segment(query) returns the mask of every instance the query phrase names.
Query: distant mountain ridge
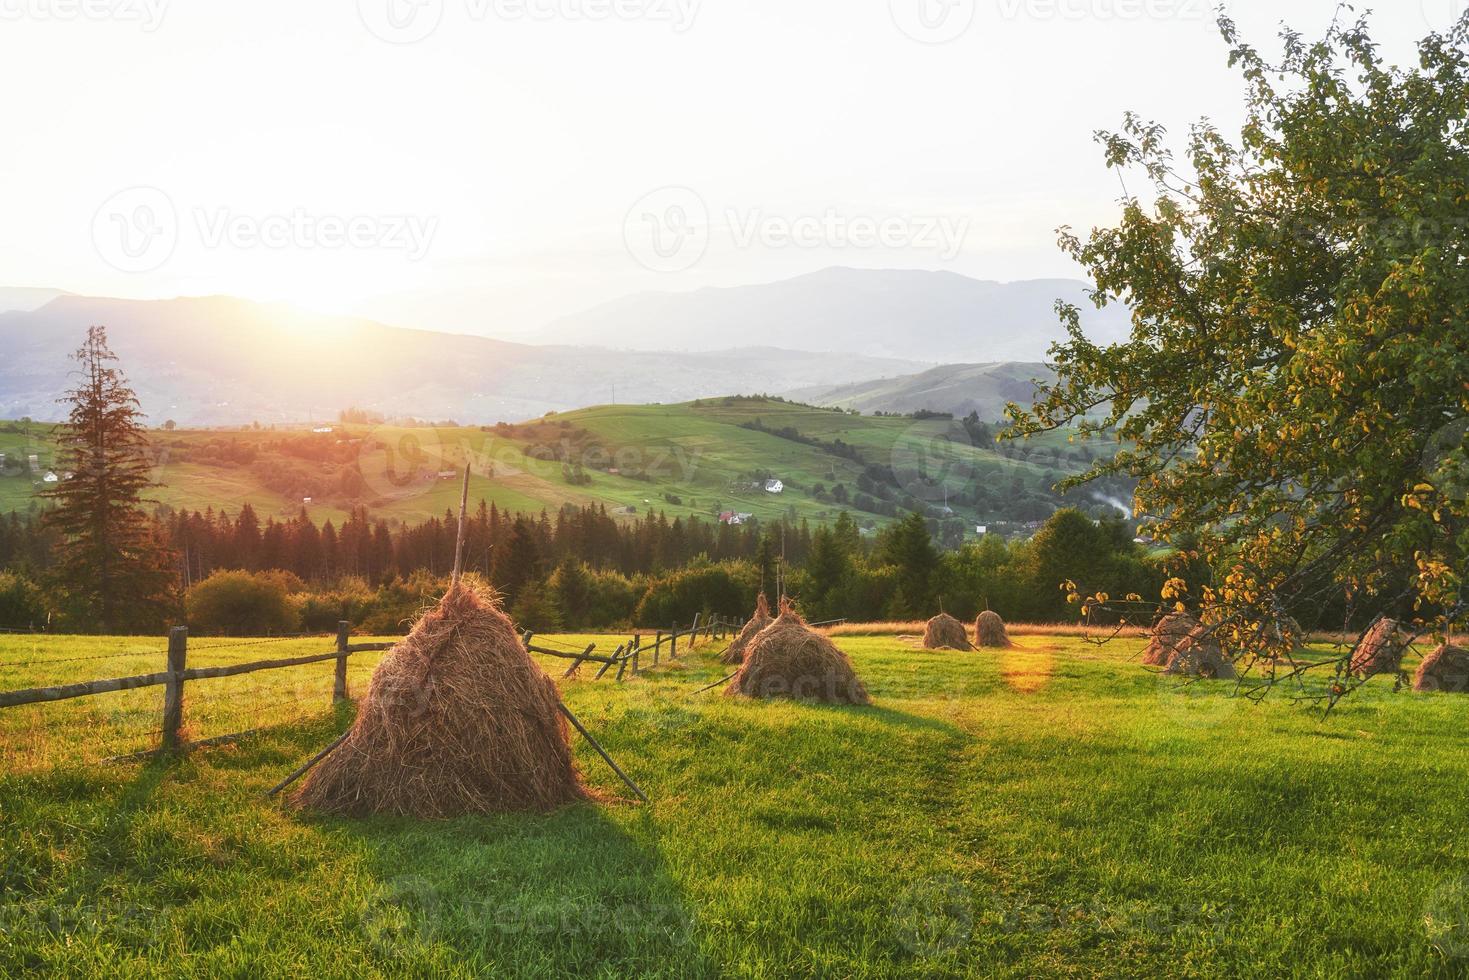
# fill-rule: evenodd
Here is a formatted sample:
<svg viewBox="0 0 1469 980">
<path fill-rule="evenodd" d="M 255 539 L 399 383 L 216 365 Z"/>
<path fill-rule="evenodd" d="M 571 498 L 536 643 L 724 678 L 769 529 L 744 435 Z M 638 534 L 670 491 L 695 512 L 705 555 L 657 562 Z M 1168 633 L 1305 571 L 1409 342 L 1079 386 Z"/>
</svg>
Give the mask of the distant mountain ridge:
<svg viewBox="0 0 1469 980">
<path fill-rule="evenodd" d="M 37 309 L 0 312 L 0 417 L 56 418 L 61 412 L 55 401 L 69 386 L 70 358 L 91 324 L 103 324 L 149 419 L 199 426 L 331 418 L 351 404 L 384 414 L 471 423 L 514 421 L 594 404 L 675 402 L 726 394 L 776 392 L 926 368 L 921 361 L 850 354 L 805 353 L 756 347 L 708 352 L 637 352 L 510 343 L 482 337 L 394 327 L 361 318 L 317 315 L 231 297 L 130 300 L 61 295 Z"/>
<path fill-rule="evenodd" d="M 1044 279 L 1005 283 L 978 280 L 947 271 L 853 269 L 837 267 L 778 282 L 683 292 L 644 293 L 622 298 L 552 322 L 535 335 L 535 340 L 550 343 L 592 343 L 615 348 L 708 350 L 749 345 L 765 345 L 811 351 L 838 351 L 948 363 L 1041 362 L 1052 343 L 1066 338 L 1054 305 L 1060 299 L 1081 307 L 1083 327 L 1100 343 L 1127 337 L 1129 326 L 1127 310 L 1119 305 L 1098 311 L 1087 299 L 1086 284 L 1078 280 Z"/>
<path fill-rule="evenodd" d="M 799 389 L 788 393 L 788 397 L 814 405 L 854 409 L 866 414 L 881 412 L 909 414 L 923 410 L 951 413 L 960 418 L 974 412 L 985 422 L 1002 419 L 1005 406 L 1012 402 L 1023 405 L 1032 404 L 1036 381 L 1053 381 L 1056 375 L 1050 367 L 1041 362 L 1005 362 L 1001 363 L 944 365 L 919 373 L 846 384 Z"/>
</svg>

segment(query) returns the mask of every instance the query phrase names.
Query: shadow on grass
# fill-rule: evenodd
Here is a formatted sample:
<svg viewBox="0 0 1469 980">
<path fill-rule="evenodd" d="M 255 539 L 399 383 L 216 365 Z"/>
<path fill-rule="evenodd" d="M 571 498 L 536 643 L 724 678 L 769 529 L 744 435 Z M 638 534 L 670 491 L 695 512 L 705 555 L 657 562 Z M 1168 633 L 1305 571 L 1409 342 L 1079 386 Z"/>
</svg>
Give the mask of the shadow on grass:
<svg viewBox="0 0 1469 980">
<path fill-rule="evenodd" d="M 323 832 L 346 837 L 359 846 L 382 885 L 365 910 L 361 925 L 378 954 L 389 962 L 425 944 L 448 949 L 452 959 L 473 973 L 500 976 L 594 975 L 699 977 L 718 973 L 698 947 L 695 922 L 656 849 L 636 839 L 597 805 L 578 805 L 547 815 L 503 815 L 430 822 L 397 819 L 323 820 L 318 825 Z M 654 835 L 650 820 L 643 821 L 648 836 Z"/>
</svg>

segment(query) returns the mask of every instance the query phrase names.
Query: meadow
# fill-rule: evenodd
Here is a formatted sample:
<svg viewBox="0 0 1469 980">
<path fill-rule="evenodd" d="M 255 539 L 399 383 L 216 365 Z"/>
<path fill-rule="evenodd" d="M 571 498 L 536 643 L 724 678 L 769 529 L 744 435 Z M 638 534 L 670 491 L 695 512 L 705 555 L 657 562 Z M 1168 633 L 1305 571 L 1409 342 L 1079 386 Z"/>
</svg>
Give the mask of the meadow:
<svg viewBox="0 0 1469 980">
<path fill-rule="evenodd" d="M 580 766 L 605 800 L 544 816 L 485 817 L 441 822 L 327 819 L 291 812 L 262 793 L 349 724 L 351 707 L 330 707 L 331 664 L 190 685 L 188 717 L 195 737 L 276 724 L 268 733 L 171 761 L 106 761 L 150 744 L 161 689 L 0 711 L 0 973 L 221 976 L 1118 976 L 1464 976 L 1469 966 L 1469 848 L 1462 834 L 1469 770 L 1464 698 L 1396 692 L 1380 678 L 1324 719 L 1282 690 L 1260 705 L 1231 696 L 1231 683 L 1164 680 L 1137 663 L 1139 638 L 1098 645 L 1076 636 L 1028 634 L 1010 652 L 924 652 L 893 635 L 837 636 L 875 697 L 870 709 L 752 702 L 693 692 L 725 674 L 708 643 L 676 664 L 625 682 L 560 681 L 564 698 L 653 800 L 640 806 L 585 744 L 575 745 Z M 159 668 L 162 640 L 0 636 L 0 690 Z M 191 665 L 325 650 L 320 638 L 264 643 L 200 639 L 191 644 Z M 350 682 L 361 694 L 376 654 L 354 659 Z M 569 647 L 595 638 L 558 636 Z"/>
</svg>

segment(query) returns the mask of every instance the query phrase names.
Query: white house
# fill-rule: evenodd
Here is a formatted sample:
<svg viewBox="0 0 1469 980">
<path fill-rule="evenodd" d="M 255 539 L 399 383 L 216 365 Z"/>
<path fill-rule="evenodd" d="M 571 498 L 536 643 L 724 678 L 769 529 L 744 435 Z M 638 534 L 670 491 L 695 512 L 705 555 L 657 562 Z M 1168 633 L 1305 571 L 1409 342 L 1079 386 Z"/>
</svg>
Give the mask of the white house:
<svg viewBox="0 0 1469 980">
<path fill-rule="evenodd" d="M 783 492 L 784 486 L 782 481 L 778 479 L 771 479 L 766 481 L 764 488 L 767 493 L 779 494 Z"/>
</svg>

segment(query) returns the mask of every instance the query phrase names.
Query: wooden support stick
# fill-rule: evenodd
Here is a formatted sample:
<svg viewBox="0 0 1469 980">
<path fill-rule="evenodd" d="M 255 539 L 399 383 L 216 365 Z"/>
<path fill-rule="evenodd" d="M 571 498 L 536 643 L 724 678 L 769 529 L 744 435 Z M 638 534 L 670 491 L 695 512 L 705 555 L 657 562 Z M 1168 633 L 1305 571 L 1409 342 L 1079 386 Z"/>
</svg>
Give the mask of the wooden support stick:
<svg viewBox="0 0 1469 980">
<path fill-rule="evenodd" d="M 568 708 L 563 704 L 558 704 L 560 711 L 636 795 L 645 804 L 650 802 L 641 789 L 631 780 Z"/>
<path fill-rule="evenodd" d="M 466 516 L 471 468 L 467 462 L 464 472 L 460 507 L 458 517 L 455 559 L 451 585 L 458 584 L 462 574 Z"/>
<path fill-rule="evenodd" d="M 738 669 L 725 677 L 693 692 L 690 697 L 696 696 L 722 684 L 726 683 L 734 678 L 739 673 Z"/>
<path fill-rule="evenodd" d="M 282 781 L 267 792 L 266 797 L 273 797 L 293 783 L 326 757 L 343 743 L 351 733 L 350 728 L 330 744 L 293 772 Z"/>
</svg>

